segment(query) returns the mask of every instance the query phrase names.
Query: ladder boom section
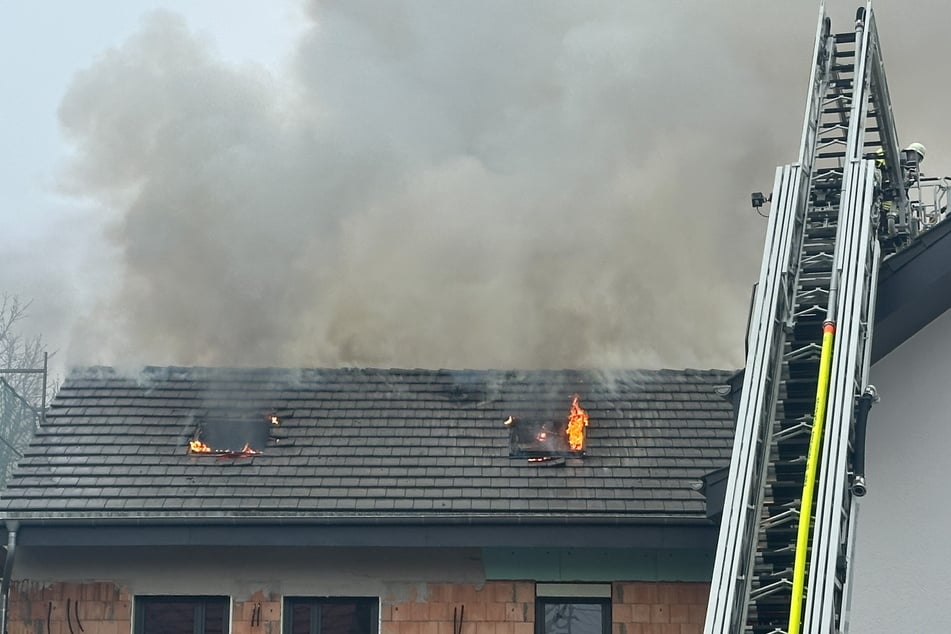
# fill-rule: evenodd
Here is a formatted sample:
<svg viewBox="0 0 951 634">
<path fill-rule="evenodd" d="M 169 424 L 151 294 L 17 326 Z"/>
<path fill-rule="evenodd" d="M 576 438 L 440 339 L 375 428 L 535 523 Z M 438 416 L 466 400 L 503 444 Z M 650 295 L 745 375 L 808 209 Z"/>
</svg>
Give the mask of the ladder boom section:
<svg viewBox="0 0 951 634">
<path fill-rule="evenodd" d="M 812 634 L 837 634 L 848 621 L 846 616 L 854 506 L 850 489 L 851 445 L 856 403 L 867 387 L 876 282 L 882 248 L 879 244 L 883 179 L 901 183 L 897 140 L 871 3 L 858 10 L 854 31 L 832 35 L 829 20 L 821 6 L 798 164 L 777 168 L 770 221 L 748 335 L 749 349 L 704 634 L 784 634 L 791 628 Z M 806 464 L 815 415 L 824 416 L 813 511 L 800 518 L 810 505 L 804 503 Z M 836 323 L 826 408 L 816 408 L 819 367 L 823 323 Z M 799 525 L 810 527 L 804 553 L 797 553 L 804 543 L 796 538 Z M 892 201 L 907 211 L 907 197 Z"/>
<path fill-rule="evenodd" d="M 866 113 L 862 113 L 854 137 L 850 138 L 848 176 L 844 191 L 843 228 L 835 265 L 841 270 L 841 299 L 836 314 L 840 335 L 833 352 L 834 360 L 830 386 L 828 433 L 823 450 L 818 487 L 813 545 L 811 553 L 808 591 L 803 615 L 809 632 L 840 632 L 848 619 L 843 611 L 850 574 L 851 513 L 854 509 L 850 488 L 851 441 L 856 403 L 867 388 L 870 362 L 871 325 L 874 321 L 874 300 L 880 258 L 875 163 L 862 158 L 867 140 L 863 128 L 870 127 Z M 870 1 L 857 22 L 862 27 L 865 67 L 856 80 L 857 106 L 875 110 L 880 147 L 888 154 L 890 144 L 897 150 L 897 134 L 891 114 L 890 99 L 885 81 L 873 11 Z"/>
<path fill-rule="evenodd" d="M 749 596 L 757 527 L 773 426 L 771 418 L 778 392 L 784 354 L 786 327 L 792 317 L 806 212 L 809 205 L 816 149 L 823 131 L 824 113 L 833 105 L 841 106 L 840 102 L 828 100 L 832 46 L 829 23 L 824 7 L 820 8 L 799 163 L 778 168 L 772 197 L 773 203 L 767 232 L 766 245 L 750 323 L 750 342 L 722 521 L 704 632 L 708 634 L 736 632 L 746 618 L 746 606 Z"/>
</svg>

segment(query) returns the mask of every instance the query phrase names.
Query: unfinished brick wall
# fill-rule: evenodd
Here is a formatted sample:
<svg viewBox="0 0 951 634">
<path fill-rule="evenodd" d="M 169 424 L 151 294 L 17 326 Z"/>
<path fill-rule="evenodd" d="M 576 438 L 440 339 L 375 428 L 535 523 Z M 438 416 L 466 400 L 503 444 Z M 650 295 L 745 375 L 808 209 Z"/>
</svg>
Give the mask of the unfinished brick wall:
<svg viewBox="0 0 951 634">
<path fill-rule="evenodd" d="M 112 583 L 58 583 L 44 584 L 22 581 L 11 583 L 9 599 L 8 634 L 126 634 L 131 631 L 132 598 L 129 593 Z"/>
<path fill-rule="evenodd" d="M 462 634 L 534 634 L 535 583 L 531 581 L 490 581 L 482 585 L 441 583 L 407 586 L 401 596 L 381 597 L 382 634 L 453 634 L 453 615 L 462 622 Z M 131 632 L 132 595 L 113 583 L 63 583 L 43 584 L 23 581 L 11 584 L 8 634 L 127 634 Z M 701 583 L 617 582 L 612 585 L 613 634 L 701 634 L 710 584 Z M 246 599 L 234 600 L 231 627 L 231 634 L 280 634 L 282 596 L 257 592 Z"/>
<path fill-rule="evenodd" d="M 234 599 L 231 628 L 231 634 L 281 634 L 281 623 L 282 597 L 276 594 L 266 595 L 262 592 L 258 591 L 245 600 Z"/>
<path fill-rule="evenodd" d="M 462 622 L 462 634 L 534 634 L 534 615 L 535 587 L 534 582 L 493 581 L 480 586 L 465 584 L 426 584 L 424 591 L 412 591 L 408 599 L 397 600 L 392 597 L 382 597 L 381 610 L 382 634 L 453 634 L 453 612 Z"/>
<path fill-rule="evenodd" d="M 612 585 L 612 602 L 613 634 L 701 634 L 710 587 L 708 583 L 666 582 L 617 582 Z"/>
<path fill-rule="evenodd" d="M 453 614 L 462 619 L 462 634 L 534 634 L 535 582 L 490 581 L 481 586 L 462 584 L 426 584 L 423 589 L 414 589 L 408 598 L 383 597 L 381 608 L 382 634 L 453 634 Z M 612 606 L 613 634 L 701 634 L 710 584 L 695 583 L 617 582 L 612 585 Z"/>
</svg>

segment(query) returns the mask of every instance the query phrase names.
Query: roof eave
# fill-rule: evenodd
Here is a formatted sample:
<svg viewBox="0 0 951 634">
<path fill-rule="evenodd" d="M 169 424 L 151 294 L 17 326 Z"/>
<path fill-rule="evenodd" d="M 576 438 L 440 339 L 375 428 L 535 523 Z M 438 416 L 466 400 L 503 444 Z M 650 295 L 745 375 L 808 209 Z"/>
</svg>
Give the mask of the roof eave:
<svg viewBox="0 0 951 634">
<path fill-rule="evenodd" d="M 871 362 L 877 362 L 951 307 L 951 222 L 945 220 L 917 237 L 905 248 L 882 262 L 879 279 Z"/>
<path fill-rule="evenodd" d="M 193 518 L 186 522 L 180 517 L 117 520 L 113 518 L 67 518 L 39 521 L 20 518 L 18 545 L 26 547 L 87 546 L 198 546 L 202 547 L 227 546 L 422 547 L 581 547 L 702 548 L 715 546 L 718 527 L 704 517 L 658 516 L 635 518 L 615 517 L 501 517 L 461 516 L 435 523 L 422 516 L 398 518 L 335 518 L 331 521 L 284 518 Z"/>
</svg>

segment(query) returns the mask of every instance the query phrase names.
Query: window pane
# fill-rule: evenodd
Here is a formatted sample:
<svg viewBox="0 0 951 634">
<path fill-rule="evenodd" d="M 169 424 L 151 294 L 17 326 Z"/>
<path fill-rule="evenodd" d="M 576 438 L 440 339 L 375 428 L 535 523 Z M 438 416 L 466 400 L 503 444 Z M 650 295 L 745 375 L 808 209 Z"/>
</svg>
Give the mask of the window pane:
<svg viewBox="0 0 951 634">
<path fill-rule="evenodd" d="M 326 603 L 321 606 L 321 629 L 319 634 L 352 634 L 359 631 L 356 624 L 355 604 L 338 604 Z"/>
<path fill-rule="evenodd" d="M 360 598 L 322 599 L 312 599 L 294 598 L 286 601 L 285 606 L 286 621 L 285 626 L 285 634 L 375 634 L 377 630 L 376 608 L 377 600 Z"/>
<path fill-rule="evenodd" d="M 226 634 L 226 628 L 225 628 L 227 604 L 216 602 L 207 602 L 205 610 L 205 631 L 201 634 Z"/>
<path fill-rule="evenodd" d="M 306 604 L 294 604 L 292 608 L 290 621 L 291 625 L 290 634 L 310 634 L 311 630 L 311 606 Z"/>
<path fill-rule="evenodd" d="M 143 634 L 194 634 L 195 624 L 195 603 L 185 601 L 177 602 L 166 602 L 150 602 L 144 603 L 143 626 Z"/>
<path fill-rule="evenodd" d="M 149 597 L 136 598 L 136 634 L 228 634 L 228 610 L 229 602 L 227 598 Z"/>
<path fill-rule="evenodd" d="M 553 603 L 545 602 L 544 607 L 544 634 L 603 634 L 604 629 L 602 605 L 598 604 L 574 603 Z"/>
</svg>

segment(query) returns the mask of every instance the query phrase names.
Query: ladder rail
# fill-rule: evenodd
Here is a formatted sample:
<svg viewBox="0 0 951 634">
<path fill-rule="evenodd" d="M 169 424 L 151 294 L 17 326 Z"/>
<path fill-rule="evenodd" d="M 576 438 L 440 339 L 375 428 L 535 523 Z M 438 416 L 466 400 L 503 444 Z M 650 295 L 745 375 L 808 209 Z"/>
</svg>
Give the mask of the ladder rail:
<svg viewBox="0 0 951 634">
<path fill-rule="evenodd" d="M 847 537 L 848 541 L 845 555 L 847 572 L 843 589 L 843 604 L 839 627 L 841 634 L 849 634 L 854 573 L 853 566 L 857 537 L 858 520 L 860 508 L 854 495 L 850 502 L 848 533 Z M 871 272 L 871 291 L 868 297 L 867 322 L 865 326 L 864 359 L 862 372 L 863 380 L 860 392 L 864 395 L 870 386 L 868 382 L 870 375 L 871 357 L 871 349 L 874 338 L 874 319 L 877 301 L 877 292 L 881 258 L 881 245 L 876 239 L 872 244 L 873 251 L 872 258 L 873 268 Z"/>
<path fill-rule="evenodd" d="M 866 32 L 868 36 L 869 74 L 871 81 L 870 87 L 874 96 L 879 124 L 879 134 L 884 152 L 887 159 L 888 179 L 893 183 L 902 183 L 904 178 L 900 164 L 900 147 L 893 109 L 884 68 L 884 59 L 882 54 L 872 2 L 868 0 L 866 7 Z M 910 205 L 907 193 L 904 187 L 899 186 L 896 192 L 897 198 L 894 202 L 898 210 L 900 228 L 905 231 L 911 231 Z"/>
<path fill-rule="evenodd" d="M 822 101 L 828 86 L 829 66 L 832 56 L 829 44 L 829 24 L 823 3 L 820 7 L 798 165 L 777 168 L 773 198 L 774 204 L 767 230 L 767 251 L 764 257 L 754 302 L 753 341 L 748 350 L 741 403 L 738 409 L 737 426 L 714 568 L 713 587 L 719 589 L 709 595 L 704 634 L 717 634 L 735 630 L 746 620 L 745 611 L 750 591 L 749 577 L 750 565 L 755 549 L 752 540 L 761 501 L 766 467 L 765 452 L 769 451 L 768 430 L 778 388 L 777 373 L 782 357 L 783 326 L 789 317 L 780 313 L 779 301 L 784 272 L 792 270 L 793 236 L 798 233 L 797 243 L 802 240 L 802 223 L 809 200 Z"/>
<path fill-rule="evenodd" d="M 753 342 L 749 350 L 735 438 L 714 571 L 713 582 L 720 591 L 710 593 L 705 631 L 709 634 L 724 632 L 736 622 L 739 599 L 749 591 L 736 587 L 743 583 L 743 574 L 739 569 L 743 556 L 744 542 L 748 532 L 750 496 L 755 493 L 751 485 L 758 475 L 754 473 L 756 440 L 762 427 L 763 409 L 769 404 L 765 395 L 771 358 L 766 352 L 772 348 L 778 322 L 774 312 L 780 288 L 780 273 L 787 268 L 787 253 L 794 225 L 795 203 L 803 172 L 794 166 L 777 167 L 774 189 L 775 204 L 768 228 L 767 243 L 779 246 L 772 248 L 764 259 L 754 305 L 756 315 Z"/>
<path fill-rule="evenodd" d="M 874 166 L 872 161 L 863 160 L 852 166 L 849 182 L 850 198 L 846 212 L 849 221 L 840 226 L 846 230 L 840 301 L 837 310 L 837 320 L 841 325 L 833 354 L 833 369 L 831 382 L 828 432 L 822 454 L 809 578 L 809 588 L 806 598 L 805 632 L 836 632 L 842 596 L 836 601 L 835 592 L 844 524 L 848 522 L 848 506 L 843 507 L 849 494 L 847 464 L 849 441 L 861 371 L 865 364 L 863 334 L 863 310 L 868 308 L 867 296 L 869 292 L 868 259 L 874 251 L 870 245 L 875 240 L 870 211 L 873 206 L 874 184 Z"/>
<path fill-rule="evenodd" d="M 856 400 L 867 388 L 870 362 L 871 325 L 874 319 L 876 282 L 880 260 L 880 250 L 876 237 L 875 167 L 872 161 L 862 159 L 869 98 L 875 102 L 880 138 L 887 154 L 893 148 L 897 153 L 897 133 L 892 116 L 872 5 L 869 1 L 856 28 L 863 28 L 861 57 L 854 84 L 855 107 L 850 125 L 849 146 L 850 168 L 842 191 L 848 220 L 839 227 L 845 233 L 837 246 L 837 265 L 842 267 L 842 300 L 837 312 L 837 320 L 841 326 L 836 348 L 829 411 L 830 415 L 829 434 L 823 451 L 810 571 L 809 591 L 806 598 L 806 629 L 811 632 L 833 632 L 848 619 L 846 590 L 851 590 L 851 531 L 855 524 L 850 514 L 853 506 L 848 484 L 849 440 L 854 418 Z M 841 589 L 837 597 L 838 570 L 844 567 Z M 897 170 L 898 161 L 891 161 L 891 170 Z M 908 203 L 906 199 L 899 202 L 899 208 Z"/>
</svg>

